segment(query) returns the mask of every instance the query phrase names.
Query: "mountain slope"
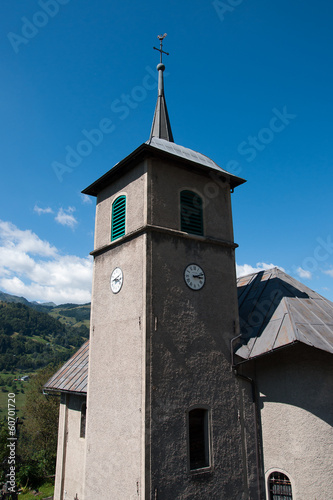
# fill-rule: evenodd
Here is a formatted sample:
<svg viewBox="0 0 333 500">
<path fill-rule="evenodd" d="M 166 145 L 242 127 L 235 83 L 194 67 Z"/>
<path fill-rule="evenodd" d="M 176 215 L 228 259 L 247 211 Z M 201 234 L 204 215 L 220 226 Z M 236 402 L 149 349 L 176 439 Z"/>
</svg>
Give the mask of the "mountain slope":
<svg viewBox="0 0 333 500">
<path fill-rule="evenodd" d="M 0 370 L 34 370 L 50 363 L 56 363 L 67 360 L 89 336 L 89 330 L 83 322 L 77 322 L 74 317 L 75 326 L 71 326 L 63 321 L 62 322 L 46 312 L 41 312 L 21 302 L 0 302 Z M 76 306 L 68 308 L 74 316 Z"/>
</svg>

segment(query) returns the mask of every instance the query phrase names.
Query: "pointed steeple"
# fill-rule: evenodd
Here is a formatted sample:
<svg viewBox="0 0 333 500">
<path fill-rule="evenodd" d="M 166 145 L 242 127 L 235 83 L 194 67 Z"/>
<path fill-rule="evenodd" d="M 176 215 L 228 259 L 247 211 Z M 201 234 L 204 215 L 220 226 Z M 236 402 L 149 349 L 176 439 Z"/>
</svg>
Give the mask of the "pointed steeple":
<svg viewBox="0 0 333 500">
<path fill-rule="evenodd" d="M 154 49 L 160 51 L 160 62 L 157 66 L 158 74 L 158 95 L 153 121 L 150 136 L 150 140 L 154 137 L 164 139 L 170 142 L 174 142 L 171 127 L 164 94 L 164 84 L 163 73 L 165 69 L 165 66 L 162 62 L 162 53 L 170 55 L 162 50 L 162 42 L 166 35 L 166 34 L 160 35 L 158 37 L 160 41 L 160 47 L 158 50 L 155 46 Z"/>
</svg>

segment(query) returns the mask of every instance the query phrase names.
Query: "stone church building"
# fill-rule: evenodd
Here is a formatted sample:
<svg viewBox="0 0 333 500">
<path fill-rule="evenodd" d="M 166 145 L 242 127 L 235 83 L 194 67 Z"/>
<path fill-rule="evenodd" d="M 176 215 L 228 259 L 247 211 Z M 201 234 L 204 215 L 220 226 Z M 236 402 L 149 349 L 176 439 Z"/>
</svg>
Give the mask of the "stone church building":
<svg viewBox="0 0 333 500">
<path fill-rule="evenodd" d="M 333 304 L 276 268 L 236 280 L 231 194 L 244 180 L 224 170 L 208 157 L 174 143 L 164 95 L 163 74 L 165 68 L 162 59 L 157 68 L 159 76 L 158 96 L 150 138 L 82 192 L 97 199 L 96 211 L 90 340 L 45 384 L 45 392 L 61 392 L 55 493 L 54 500 L 329 500 L 333 498 L 333 401 Z M 215 196 L 206 197 L 213 184 Z"/>
</svg>

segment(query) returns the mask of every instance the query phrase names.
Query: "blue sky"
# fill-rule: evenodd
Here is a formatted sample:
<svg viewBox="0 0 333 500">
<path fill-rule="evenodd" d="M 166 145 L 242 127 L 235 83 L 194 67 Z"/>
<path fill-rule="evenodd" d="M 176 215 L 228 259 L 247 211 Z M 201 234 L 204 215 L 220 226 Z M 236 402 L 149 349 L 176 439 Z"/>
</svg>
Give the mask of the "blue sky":
<svg viewBox="0 0 333 500">
<path fill-rule="evenodd" d="M 81 195 L 81 191 L 125 156 L 148 139 L 156 100 L 155 70 L 159 55 L 152 47 L 158 45 L 157 35 L 167 32 L 164 47 L 171 55 L 165 58 L 165 78 L 166 98 L 175 142 L 206 154 L 222 167 L 248 180 L 232 194 L 235 241 L 239 244 L 236 257 L 239 274 L 276 265 L 333 301 L 333 259 L 332 198 L 333 177 L 332 104 L 333 4 L 327 1 L 285 0 L 166 1 L 58 0 L 1 0 L 0 11 L 2 76 L 0 98 L 1 175 L 2 193 L 0 201 L 0 289 L 32 300 L 62 302 L 88 302 L 90 298 L 94 221 L 95 201 Z M 96 128 L 103 132 L 91 135 Z"/>
</svg>

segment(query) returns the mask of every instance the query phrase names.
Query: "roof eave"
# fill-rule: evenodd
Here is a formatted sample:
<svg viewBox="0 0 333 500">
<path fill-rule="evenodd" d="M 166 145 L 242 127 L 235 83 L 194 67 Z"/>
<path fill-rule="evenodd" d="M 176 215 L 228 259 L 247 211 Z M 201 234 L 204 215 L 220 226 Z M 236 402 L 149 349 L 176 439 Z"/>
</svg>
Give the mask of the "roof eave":
<svg viewBox="0 0 333 500">
<path fill-rule="evenodd" d="M 297 344 L 302 344 L 302 342 L 298 340 L 293 340 L 293 341 L 277 347 L 273 349 L 245 358 L 240 354 L 236 351 L 233 355 L 237 356 L 243 360 L 235 364 L 235 366 L 236 366 L 252 361 L 254 361 L 260 358 L 260 359 L 269 355 L 271 355 L 284 349 L 289 348 Z M 238 348 L 239 351 L 242 348 Z M 309 345 L 304 343 L 303 343 L 305 345 Z M 313 346 L 308 346 L 311 347 L 315 347 Z"/>
<path fill-rule="evenodd" d="M 74 394 L 78 395 L 85 396 L 87 395 L 87 391 L 79 391 L 67 389 L 67 390 L 59 388 L 48 388 L 47 386 L 43 386 L 43 393 L 46 394 L 50 392 L 57 393 L 63 393 Z"/>
<path fill-rule="evenodd" d="M 136 165 L 142 159 L 149 156 L 155 156 L 172 160 L 184 164 L 185 166 L 204 171 L 212 171 L 217 175 L 226 178 L 232 189 L 246 182 L 246 180 L 229 173 L 221 169 L 221 173 L 217 170 L 189 159 L 179 157 L 173 154 L 159 149 L 146 143 L 143 143 L 129 155 L 114 166 L 101 177 L 82 191 L 82 193 L 87 195 L 96 196 L 115 178 L 120 175 L 120 173 L 125 166 L 130 168 Z"/>
<path fill-rule="evenodd" d="M 121 161 L 114 165 L 111 169 L 82 191 L 83 194 L 94 196 L 97 196 L 104 187 L 110 183 L 111 179 L 119 175 L 119 171 L 125 166 L 134 166 L 138 161 L 144 157 L 145 150 L 147 149 L 147 144 L 143 143 L 136 149 Z"/>
</svg>

